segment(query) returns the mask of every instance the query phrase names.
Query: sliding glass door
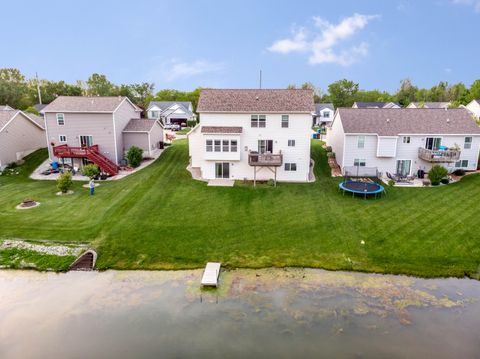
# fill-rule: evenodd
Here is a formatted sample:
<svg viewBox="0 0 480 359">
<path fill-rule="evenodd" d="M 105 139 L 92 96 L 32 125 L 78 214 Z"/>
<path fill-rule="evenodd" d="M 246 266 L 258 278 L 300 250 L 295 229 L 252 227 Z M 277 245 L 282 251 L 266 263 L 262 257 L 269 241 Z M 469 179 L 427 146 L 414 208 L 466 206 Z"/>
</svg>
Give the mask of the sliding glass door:
<svg viewBox="0 0 480 359">
<path fill-rule="evenodd" d="M 223 162 L 221 163 L 215 163 L 215 177 L 218 178 L 222 178 L 226 179 L 230 178 L 229 167 L 229 163 Z"/>
<path fill-rule="evenodd" d="M 411 171 L 411 160 L 397 160 L 397 175 L 404 176 L 409 176 Z"/>
<path fill-rule="evenodd" d="M 260 154 L 269 153 L 273 153 L 273 140 L 258 140 L 258 151 Z"/>
<path fill-rule="evenodd" d="M 441 145 L 441 138 L 437 137 L 427 137 L 426 139 L 425 148 L 431 150 L 438 150 Z"/>
</svg>

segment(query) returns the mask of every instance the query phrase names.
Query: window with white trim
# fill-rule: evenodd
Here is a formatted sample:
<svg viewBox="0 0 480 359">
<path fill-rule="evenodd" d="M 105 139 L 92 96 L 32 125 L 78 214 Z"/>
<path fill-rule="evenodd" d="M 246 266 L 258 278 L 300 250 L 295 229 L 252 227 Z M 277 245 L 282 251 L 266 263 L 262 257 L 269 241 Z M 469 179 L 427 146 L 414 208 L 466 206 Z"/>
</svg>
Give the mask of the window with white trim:
<svg viewBox="0 0 480 359">
<path fill-rule="evenodd" d="M 460 160 L 455 163 L 455 167 L 460 168 L 467 168 L 468 166 L 468 160 Z"/>
<path fill-rule="evenodd" d="M 213 140 L 208 140 L 207 138 L 206 143 L 206 152 L 212 152 L 213 150 Z"/>
<path fill-rule="evenodd" d="M 472 141 L 473 139 L 470 135 L 469 137 L 465 137 L 464 148 L 465 149 L 471 149 L 472 145 Z"/>
<path fill-rule="evenodd" d="M 330 118 L 330 112 L 328 111 L 324 111 L 323 113 L 323 117 L 326 118 Z"/>
<path fill-rule="evenodd" d="M 294 139 L 292 140 L 288 140 L 288 147 L 295 147 L 295 141 Z"/>
<path fill-rule="evenodd" d="M 59 135 L 59 142 L 64 143 L 68 142 L 67 141 L 67 136 L 65 135 Z"/>
<path fill-rule="evenodd" d="M 214 140 L 214 151 L 217 152 L 221 152 L 221 140 Z"/>
<path fill-rule="evenodd" d="M 66 125 L 65 124 L 64 114 L 62 113 L 57 113 L 56 116 L 57 125 L 64 126 L 62 125 Z"/>
<path fill-rule="evenodd" d="M 412 141 L 411 140 L 410 136 L 403 136 L 403 142 L 404 144 L 408 144 Z"/>
<path fill-rule="evenodd" d="M 233 152 L 237 152 L 238 144 L 237 140 L 231 140 L 230 143 L 230 151 Z"/>
<path fill-rule="evenodd" d="M 295 163 L 285 163 L 284 169 L 286 170 L 284 171 L 296 171 L 297 169 L 297 164 Z"/>
<path fill-rule="evenodd" d="M 367 166 L 366 165 L 366 159 L 354 159 L 354 166 L 363 167 Z"/>
<path fill-rule="evenodd" d="M 284 128 L 288 128 L 289 126 L 289 116 L 287 115 L 282 115 L 281 120 L 281 127 Z"/>
<path fill-rule="evenodd" d="M 265 128 L 266 126 L 266 116 L 264 115 L 251 115 L 251 127 L 254 128 Z"/>
<path fill-rule="evenodd" d="M 357 139 L 357 148 L 362 148 L 362 150 L 365 146 L 365 136 L 358 136 Z"/>
<path fill-rule="evenodd" d="M 229 152 L 230 148 L 229 147 L 229 140 L 222 140 L 222 151 L 225 152 Z"/>
</svg>

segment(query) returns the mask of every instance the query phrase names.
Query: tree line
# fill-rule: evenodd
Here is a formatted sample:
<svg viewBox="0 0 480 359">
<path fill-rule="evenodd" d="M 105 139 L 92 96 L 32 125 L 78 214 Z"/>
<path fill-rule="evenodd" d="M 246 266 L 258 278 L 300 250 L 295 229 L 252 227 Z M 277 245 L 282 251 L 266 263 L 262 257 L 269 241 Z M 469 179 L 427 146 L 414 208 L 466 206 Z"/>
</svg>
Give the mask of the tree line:
<svg viewBox="0 0 480 359">
<path fill-rule="evenodd" d="M 401 80 L 398 90 L 394 93 L 390 93 L 386 91 L 372 90 L 364 90 L 360 89 L 359 84 L 347 79 L 343 79 L 334 82 L 328 86 L 327 92 L 324 92 L 310 82 L 302 84 L 298 88 L 309 89 L 313 89 L 316 103 L 333 103 L 335 107 L 351 107 L 354 102 L 397 102 L 403 106 L 407 106 L 412 102 L 451 102 L 451 107 L 457 107 L 461 105 L 465 105 L 474 99 L 480 99 L 480 80 L 475 80 L 469 88 L 463 83 L 450 84 L 441 80 L 437 85 L 430 88 L 421 88 L 416 86 L 408 79 Z M 288 88 L 297 88 L 296 85 L 289 85 Z"/>
<path fill-rule="evenodd" d="M 12 107 L 30 112 L 36 113 L 34 106 L 40 102 L 37 85 L 39 85 L 40 91 L 40 96 L 43 104 L 47 104 L 53 101 L 57 96 L 128 96 L 134 103 L 142 108 L 146 109 L 150 101 L 160 100 L 169 101 L 191 101 L 196 109 L 200 92 L 200 88 L 190 92 L 185 92 L 167 89 L 159 91 L 154 94 L 154 84 L 146 82 L 142 83 L 126 84 L 117 85 L 112 82 L 103 74 L 94 73 L 85 81 L 80 80 L 73 84 L 68 83 L 64 81 L 53 81 L 45 79 L 38 80 L 34 78 L 27 79 L 18 69 L 12 68 L 0 68 L 0 105 L 8 105 Z"/>
<path fill-rule="evenodd" d="M 27 79 L 17 68 L 0 68 L 0 105 L 8 104 L 12 107 L 33 112 L 37 111 L 32 107 L 40 102 L 37 90 L 39 84 L 42 103 L 47 104 L 59 96 L 127 96 L 137 105 L 146 109 L 150 101 L 190 101 L 196 110 L 201 88 L 197 88 L 192 91 L 180 91 L 172 89 L 162 89 L 154 94 L 154 84 L 149 82 L 116 85 L 103 74 L 94 73 L 85 81 L 80 80 L 73 84 L 69 84 L 64 81 L 54 81 L 42 79 L 37 82 L 36 78 Z M 335 107 L 351 107 L 355 101 L 372 102 L 399 102 L 403 107 L 412 102 L 451 102 L 451 107 L 457 107 L 462 104 L 466 104 L 474 99 L 480 99 L 480 80 L 475 80 L 469 88 L 463 83 L 450 84 L 441 80 L 437 85 L 430 88 L 421 88 L 416 86 L 408 79 L 402 80 L 397 91 L 393 94 L 386 91 L 360 89 L 359 84 L 347 79 L 341 79 L 330 84 L 325 92 L 310 82 L 302 84 L 298 88 L 313 89 L 316 103 L 321 102 L 333 103 Z M 288 88 L 297 88 L 296 85 L 289 85 Z"/>
</svg>

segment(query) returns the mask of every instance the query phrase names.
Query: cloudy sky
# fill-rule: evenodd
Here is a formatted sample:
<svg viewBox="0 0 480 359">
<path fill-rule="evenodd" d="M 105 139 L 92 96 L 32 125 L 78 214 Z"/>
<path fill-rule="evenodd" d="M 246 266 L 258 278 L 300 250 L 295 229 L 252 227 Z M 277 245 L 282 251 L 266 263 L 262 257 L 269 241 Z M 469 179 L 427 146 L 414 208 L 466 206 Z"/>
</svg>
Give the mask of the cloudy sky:
<svg viewBox="0 0 480 359">
<path fill-rule="evenodd" d="M 259 69 L 263 72 L 263 87 L 280 88 L 309 81 L 324 89 L 333 81 L 343 78 L 355 80 L 365 89 L 395 90 L 400 80 L 409 77 L 416 85 L 429 87 L 442 80 L 469 84 L 480 77 L 480 48 L 478 41 L 480 30 L 480 0 L 377 0 L 323 1 L 193 0 L 189 1 L 173 0 L 155 1 L 151 0 L 117 1 L 104 0 L 60 1 L 17 1 L 2 3 L 0 67 L 16 67 L 29 77 L 39 72 L 40 77 L 73 82 L 87 77 L 94 72 L 102 73 L 115 83 L 154 82 L 157 89 L 170 88 L 189 90 L 199 86 L 240 88 L 258 86 Z"/>
</svg>

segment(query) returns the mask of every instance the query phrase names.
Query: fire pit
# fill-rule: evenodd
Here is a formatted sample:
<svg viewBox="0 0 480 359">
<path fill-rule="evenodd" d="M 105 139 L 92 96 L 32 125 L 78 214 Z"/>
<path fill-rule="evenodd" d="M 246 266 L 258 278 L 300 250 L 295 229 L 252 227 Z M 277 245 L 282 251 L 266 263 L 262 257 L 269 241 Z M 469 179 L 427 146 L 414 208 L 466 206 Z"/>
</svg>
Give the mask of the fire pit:
<svg viewBox="0 0 480 359">
<path fill-rule="evenodd" d="M 24 199 L 20 204 L 15 207 L 18 209 L 28 209 L 36 207 L 40 205 L 40 203 L 32 199 Z"/>
</svg>

